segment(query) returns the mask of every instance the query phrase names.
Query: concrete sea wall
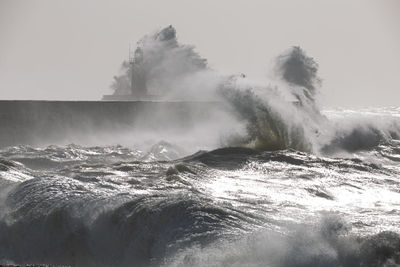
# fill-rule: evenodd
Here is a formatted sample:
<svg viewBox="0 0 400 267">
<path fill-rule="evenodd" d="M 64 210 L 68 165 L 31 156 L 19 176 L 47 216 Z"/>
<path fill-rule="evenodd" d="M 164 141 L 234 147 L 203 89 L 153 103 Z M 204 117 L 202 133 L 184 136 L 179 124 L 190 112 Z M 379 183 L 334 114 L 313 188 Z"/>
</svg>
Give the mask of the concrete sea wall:
<svg viewBox="0 0 400 267">
<path fill-rule="evenodd" d="M 159 102 L 125 101 L 121 102 L 113 101 L 0 101 L 0 147 L 19 145 L 40 145 L 74 143 L 96 137 L 99 144 L 104 136 L 112 136 L 122 132 L 128 133 L 136 129 L 145 129 L 149 132 L 157 132 L 174 130 L 181 131 L 191 127 L 199 121 L 204 121 L 215 115 L 213 111 L 222 109 L 221 104 L 214 102 Z"/>
</svg>

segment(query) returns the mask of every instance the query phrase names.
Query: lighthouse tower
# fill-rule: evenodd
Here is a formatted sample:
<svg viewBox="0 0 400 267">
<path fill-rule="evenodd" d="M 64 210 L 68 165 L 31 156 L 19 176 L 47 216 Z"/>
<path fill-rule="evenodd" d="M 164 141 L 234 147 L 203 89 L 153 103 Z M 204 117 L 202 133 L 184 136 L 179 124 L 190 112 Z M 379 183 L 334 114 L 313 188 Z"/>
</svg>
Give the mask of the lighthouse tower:
<svg viewBox="0 0 400 267">
<path fill-rule="evenodd" d="M 143 99 L 147 98 L 148 94 L 146 82 L 146 72 L 144 66 L 144 59 L 143 50 L 139 47 L 135 50 L 133 58 L 130 56 L 129 60 L 131 68 L 131 95 L 139 99 Z"/>
<path fill-rule="evenodd" d="M 103 100 L 110 101 L 151 101 L 160 100 L 160 95 L 150 95 L 148 89 L 147 85 L 146 68 L 146 63 L 143 50 L 141 47 L 137 47 L 133 53 L 130 46 L 129 48 L 129 60 L 131 77 L 130 78 L 130 94 L 124 95 L 115 94 L 113 95 L 103 95 Z"/>
</svg>

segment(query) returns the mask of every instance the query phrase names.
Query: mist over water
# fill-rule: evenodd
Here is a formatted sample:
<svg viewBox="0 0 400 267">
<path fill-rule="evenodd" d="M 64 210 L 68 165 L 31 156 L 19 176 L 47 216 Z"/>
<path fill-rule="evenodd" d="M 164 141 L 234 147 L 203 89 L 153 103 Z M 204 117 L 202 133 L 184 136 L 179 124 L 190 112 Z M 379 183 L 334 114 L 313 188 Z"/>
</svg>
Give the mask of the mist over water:
<svg viewBox="0 0 400 267">
<path fill-rule="evenodd" d="M 85 107 L 68 103 L 62 109 L 51 104 L 40 103 L 24 113 L 13 115 L 37 138 L 31 139 L 24 133 L 9 139 L 0 134 L 1 141 L 22 138 L 29 141 L 0 148 L 0 264 L 45 264 L 79 266 L 260 266 L 282 267 L 303 266 L 345 266 L 400 266 L 400 107 L 392 107 L 358 110 L 322 110 L 318 103 L 318 92 L 324 88 L 318 73 L 318 63 L 300 47 L 290 48 L 277 57 L 275 71 L 276 80 L 268 84 L 250 80 L 243 74 L 223 74 L 209 67 L 207 61 L 196 52 L 193 46 L 179 44 L 175 29 L 171 26 L 143 37 L 138 43 L 134 59 L 140 61 L 140 70 L 132 69 L 127 61 L 122 64 L 121 74 L 115 77 L 112 87 L 117 95 L 130 94 L 132 70 L 149 91 L 160 96 L 161 102 L 142 102 L 123 104 L 115 102 L 93 103 Z M 45 123 L 54 125 L 52 134 L 43 130 Z M 39 115 L 29 117 L 33 110 L 40 110 Z M 33 118 L 28 125 L 23 118 Z M 78 121 L 64 121 L 68 117 Z M 72 106 L 79 111 L 70 111 Z"/>
<path fill-rule="evenodd" d="M 171 25 L 144 37 L 137 44 L 143 75 L 150 93 L 160 95 L 162 100 L 217 101 L 222 106 L 229 107 L 224 114 L 220 113 L 210 117 L 210 121 L 215 120 L 219 123 L 223 122 L 225 117 L 229 119 L 225 127 L 231 128 L 232 135 L 221 133 L 223 140 L 219 146 L 244 146 L 264 150 L 273 150 L 291 148 L 302 151 L 327 154 L 346 151 L 351 152 L 370 148 L 381 142 L 386 142 L 399 137 L 400 124 L 398 119 L 386 117 L 384 123 L 378 118 L 353 118 L 350 123 L 342 122 L 333 122 L 323 115 L 317 102 L 319 92 L 322 88 L 322 80 L 318 75 L 318 63 L 300 47 L 293 47 L 283 52 L 276 60 L 275 74 L 277 83 L 264 84 L 247 79 L 245 74 L 229 75 L 221 73 L 208 67 L 207 60 L 203 58 L 195 51 L 193 46 L 183 45 L 178 42 L 176 31 Z M 130 80 L 132 68 L 125 62 L 123 62 L 124 74 L 116 78 L 112 86 L 117 94 L 130 93 L 130 84 L 126 82 L 117 82 Z M 206 132 L 215 132 L 216 128 L 209 128 Z M 360 138 L 356 145 L 352 140 Z"/>
</svg>

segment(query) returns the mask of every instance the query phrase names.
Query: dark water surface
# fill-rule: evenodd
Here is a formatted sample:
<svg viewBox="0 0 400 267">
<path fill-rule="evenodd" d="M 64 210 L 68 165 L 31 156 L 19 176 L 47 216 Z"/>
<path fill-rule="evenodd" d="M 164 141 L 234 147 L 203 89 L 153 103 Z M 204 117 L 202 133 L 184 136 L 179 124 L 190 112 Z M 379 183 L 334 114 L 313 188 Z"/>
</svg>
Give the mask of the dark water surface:
<svg viewBox="0 0 400 267">
<path fill-rule="evenodd" d="M 229 147 L 188 154 L 185 147 L 163 141 L 144 149 L 110 146 L 55 145 L 40 147 L 22 145 L 5 147 L 0 152 L 0 264 L 46 264 L 80 266 L 400 266 L 400 141 L 394 138 L 379 141 L 370 147 L 358 150 L 346 149 L 336 153 L 303 152 L 290 149 L 266 151 L 243 147 Z M 329 118 L 352 116 L 352 111 L 333 111 L 325 112 Z M 371 113 L 384 114 L 385 110 L 367 110 Z"/>
</svg>

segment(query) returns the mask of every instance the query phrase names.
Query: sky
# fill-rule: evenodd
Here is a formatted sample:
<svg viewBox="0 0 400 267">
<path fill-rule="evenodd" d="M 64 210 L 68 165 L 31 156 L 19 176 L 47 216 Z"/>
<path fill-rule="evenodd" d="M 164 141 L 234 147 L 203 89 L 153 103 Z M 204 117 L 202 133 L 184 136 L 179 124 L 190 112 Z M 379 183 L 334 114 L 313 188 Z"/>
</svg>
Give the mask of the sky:
<svg viewBox="0 0 400 267">
<path fill-rule="evenodd" d="M 400 0 L 218 0 L 171 0 L 167 1 L 143 0 L 0 0 L 0 99 L 67 100 L 100 100 L 103 94 L 111 94 L 110 84 L 117 73 L 123 60 L 127 59 L 129 44 L 134 45 L 144 35 L 171 24 L 177 29 L 178 40 L 182 43 L 194 45 L 201 56 L 207 58 L 211 67 L 225 73 L 244 73 L 251 79 L 274 83 L 273 66 L 277 56 L 292 46 L 300 46 L 320 64 L 319 73 L 323 81 L 320 97 L 323 106 L 334 107 L 400 106 Z"/>
</svg>

